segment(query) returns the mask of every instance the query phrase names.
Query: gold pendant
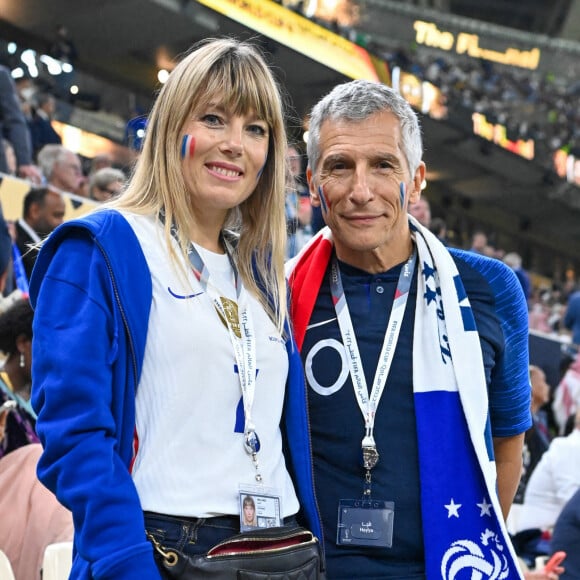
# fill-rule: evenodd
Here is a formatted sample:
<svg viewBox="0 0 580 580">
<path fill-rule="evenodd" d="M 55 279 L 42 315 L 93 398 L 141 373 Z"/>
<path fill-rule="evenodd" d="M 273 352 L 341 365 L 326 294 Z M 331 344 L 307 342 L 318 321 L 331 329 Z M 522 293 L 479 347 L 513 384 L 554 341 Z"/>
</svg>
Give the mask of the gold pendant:
<svg viewBox="0 0 580 580">
<path fill-rule="evenodd" d="M 223 311 L 227 320 L 227 323 L 234 333 L 236 337 L 241 339 L 241 332 L 239 320 L 238 307 L 237 303 L 234 301 L 222 296 L 220 297 L 220 301 L 222 305 Z M 226 323 L 221 315 L 223 323 Z M 218 311 L 219 315 L 223 314 Z"/>
</svg>

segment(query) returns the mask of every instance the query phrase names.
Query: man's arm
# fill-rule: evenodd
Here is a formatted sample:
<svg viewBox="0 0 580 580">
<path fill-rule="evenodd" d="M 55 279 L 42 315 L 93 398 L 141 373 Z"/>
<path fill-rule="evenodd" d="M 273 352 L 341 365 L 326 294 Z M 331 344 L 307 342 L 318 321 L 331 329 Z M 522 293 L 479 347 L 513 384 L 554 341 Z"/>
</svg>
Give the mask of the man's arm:
<svg viewBox="0 0 580 580">
<path fill-rule="evenodd" d="M 30 165 L 32 161 L 31 145 L 30 136 L 26 120 L 20 106 L 16 90 L 9 71 L 6 67 L 0 67 L 0 107 L 2 118 L 4 132 L 4 136 L 9 140 L 13 147 L 17 160 L 17 166 Z"/>
<path fill-rule="evenodd" d="M 494 437 L 493 442 L 497 473 L 497 487 L 499 499 L 504 519 L 506 519 L 508 514 L 520 480 L 522 472 L 522 454 L 524 438 L 524 433 L 509 437 Z"/>
</svg>

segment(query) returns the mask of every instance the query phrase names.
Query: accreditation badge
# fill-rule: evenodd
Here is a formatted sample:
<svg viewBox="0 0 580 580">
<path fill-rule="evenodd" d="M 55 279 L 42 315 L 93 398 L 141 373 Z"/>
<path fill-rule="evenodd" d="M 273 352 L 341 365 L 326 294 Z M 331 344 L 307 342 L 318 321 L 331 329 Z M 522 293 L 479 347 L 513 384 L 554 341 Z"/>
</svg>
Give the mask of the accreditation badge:
<svg viewBox="0 0 580 580">
<path fill-rule="evenodd" d="M 392 546 L 394 519 L 394 502 L 370 499 L 346 500 L 339 500 L 337 535 L 337 545 L 350 545 L 374 547 L 385 547 L 389 548 Z"/>
<path fill-rule="evenodd" d="M 257 528 L 262 528 L 279 527 L 283 525 L 281 497 L 274 489 L 255 486 L 240 486 L 239 495 L 240 521 L 240 527 L 242 532 L 251 530 Z"/>
</svg>

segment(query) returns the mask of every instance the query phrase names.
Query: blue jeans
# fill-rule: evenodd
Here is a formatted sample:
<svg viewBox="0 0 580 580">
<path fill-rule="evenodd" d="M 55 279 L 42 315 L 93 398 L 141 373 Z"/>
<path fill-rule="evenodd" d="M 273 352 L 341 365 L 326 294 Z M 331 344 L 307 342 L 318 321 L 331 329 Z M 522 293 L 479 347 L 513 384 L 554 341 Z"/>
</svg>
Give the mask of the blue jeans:
<svg viewBox="0 0 580 580">
<path fill-rule="evenodd" d="M 240 532 L 240 520 L 238 516 L 227 516 L 207 518 L 196 518 L 178 517 L 148 512 L 144 512 L 146 531 L 165 549 L 173 548 L 186 555 L 197 555 L 206 553 L 212 546 L 233 535 Z M 155 559 L 162 576 L 161 555 L 154 549 Z"/>
<path fill-rule="evenodd" d="M 184 554 L 190 556 L 204 554 L 212 547 L 227 538 L 240 533 L 240 516 L 224 516 L 207 518 L 179 517 L 149 512 L 144 512 L 146 531 L 165 549 L 175 549 Z M 161 562 L 162 556 L 154 549 L 155 559 L 161 574 L 165 578 Z M 284 525 L 296 523 L 294 516 L 284 519 Z"/>
</svg>

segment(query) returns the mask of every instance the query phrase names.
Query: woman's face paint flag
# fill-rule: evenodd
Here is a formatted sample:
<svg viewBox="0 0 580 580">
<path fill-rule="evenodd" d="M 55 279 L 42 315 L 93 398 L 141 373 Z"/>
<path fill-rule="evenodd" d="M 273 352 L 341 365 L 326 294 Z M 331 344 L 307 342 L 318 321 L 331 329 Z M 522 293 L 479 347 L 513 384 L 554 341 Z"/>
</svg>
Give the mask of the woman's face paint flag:
<svg viewBox="0 0 580 580">
<path fill-rule="evenodd" d="M 187 134 L 183 136 L 181 151 L 181 156 L 183 160 L 187 157 L 192 157 L 194 153 L 195 147 L 195 138 L 191 135 Z"/>
<path fill-rule="evenodd" d="M 406 191 L 405 185 L 402 181 L 400 184 L 400 198 L 401 208 L 404 208 L 405 195 Z"/>
</svg>

